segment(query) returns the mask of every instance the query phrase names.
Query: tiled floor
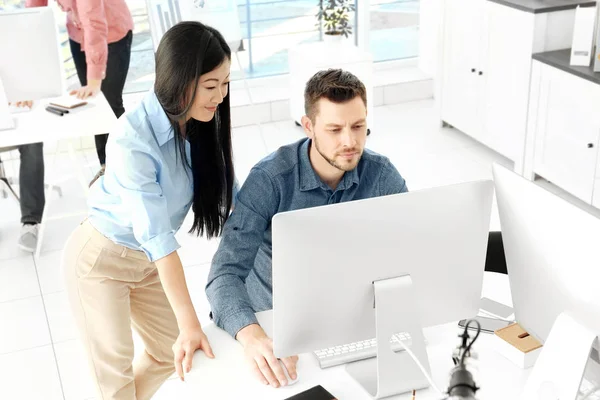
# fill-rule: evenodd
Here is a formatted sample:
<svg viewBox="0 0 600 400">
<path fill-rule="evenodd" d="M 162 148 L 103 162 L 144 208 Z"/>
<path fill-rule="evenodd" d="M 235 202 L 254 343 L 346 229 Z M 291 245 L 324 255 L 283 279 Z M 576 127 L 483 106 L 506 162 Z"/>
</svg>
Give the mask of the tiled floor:
<svg viewBox="0 0 600 400">
<path fill-rule="evenodd" d="M 49 222 L 40 260 L 34 261 L 32 256 L 18 250 L 16 243 L 19 230 L 19 207 L 11 198 L 0 200 L 0 316 L 0 399 L 55 400 L 85 400 L 93 397 L 94 392 L 89 379 L 69 310 L 59 269 L 61 247 L 81 217 Z M 368 140 L 368 147 L 389 157 L 407 181 L 412 190 L 466 181 L 491 178 L 491 162 L 496 161 L 506 165 L 511 163 L 453 129 L 441 129 L 432 100 L 376 108 L 375 125 Z M 241 128 L 234 131 L 234 148 L 237 173 L 241 181 L 245 179 L 251 167 L 263 157 L 280 146 L 303 137 L 303 132 L 290 121 L 277 123 Z M 211 258 L 219 242 L 195 238 L 186 234 L 190 225 L 188 219 L 178 235 L 182 248 L 180 252 L 193 302 L 203 323 L 207 323 L 208 305 L 203 292 Z M 72 179 L 62 182 L 63 197 L 55 200 L 56 210 L 85 209 L 85 199 L 76 181 Z M 154 398 L 161 399 L 177 398 L 178 380 L 169 380 Z M 46 177 L 49 182 L 71 170 L 68 157 L 61 155 L 57 161 L 57 172 Z M 84 173 L 90 177 L 95 173 L 96 164 L 95 151 L 79 154 L 88 162 Z M 491 224 L 493 229 L 499 227 L 495 212 Z M 7 171 L 12 174 L 19 169 L 15 166 Z"/>
</svg>

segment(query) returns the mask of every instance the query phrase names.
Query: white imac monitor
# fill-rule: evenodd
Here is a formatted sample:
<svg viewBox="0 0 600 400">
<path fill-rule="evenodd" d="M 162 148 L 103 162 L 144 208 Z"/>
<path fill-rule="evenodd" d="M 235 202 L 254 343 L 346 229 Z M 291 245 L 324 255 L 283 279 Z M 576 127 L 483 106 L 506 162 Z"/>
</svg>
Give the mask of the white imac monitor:
<svg viewBox="0 0 600 400">
<path fill-rule="evenodd" d="M 582 338 L 586 331 L 591 333 L 592 339 L 600 334 L 600 219 L 539 186 L 498 165 L 494 165 L 493 171 L 508 272 L 516 320 L 526 331 L 545 344 L 531 377 L 546 376 L 553 387 L 548 394 L 529 393 L 534 396 L 540 395 L 546 399 L 574 400 L 589 356 L 589 367 L 595 367 L 595 385 L 600 385 L 600 365 L 597 350 L 592 350 L 592 343 L 584 343 Z M 553 342 L 558 343 L 561 350 L 554 348 Z M 575 361 L 579 350 L 581 355 L 580 361 Z M 566 326 L 563 321 L 572 321 L 571 326 Z M 561 338 L 561 332 L 568 333 Z"/>
<path fill-rule="evenodd" d="M 43 99 L 62 95 L 64 86 L 63 63 L 60 54 L 58 38 L 58 31 L 53 12 L 49 7 L 40 7 L 7 11 L 0 11 L 0 76 L 8 102 Z"/>
<path fill-rule="evenodd" d="M 0 11 L 0 130 L 14 128 L 14 122 L 10 114 L 8 104 L 19 101 L 36 100 L 63 95 L 64 88 L 64 80 L 62 60 L 60 56 L 57 27 L 52 10 L 46 6 L 37 8 L 23 9 L 11 11 Z"/>
<path fill-rule="evenodd" d="M 428 361 L 424 343 L 422 328 L 469 318 L 478 313 L 481 295 L 494 184 L 490 181 L 480 181 L 276 214 L 272 222 L 273 262 L 273 332 L 274 353 L 278 358 L 377 337 L 377 358 L 347 364 L 347 370 L 372 396 L 379 398 L 429 386 L 427 380 L 406 352 L 396 353 L 380 343 L 388 343 L 392 335 L 401 332 L 408 332 L 412 338 L 412 351 L 428 370 Z"/>
</svg>

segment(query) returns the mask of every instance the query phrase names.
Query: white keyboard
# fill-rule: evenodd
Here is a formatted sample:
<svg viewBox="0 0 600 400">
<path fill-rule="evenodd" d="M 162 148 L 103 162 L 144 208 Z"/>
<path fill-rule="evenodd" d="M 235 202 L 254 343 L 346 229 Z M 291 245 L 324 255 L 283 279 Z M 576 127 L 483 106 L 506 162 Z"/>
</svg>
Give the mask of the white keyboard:
<svg viewBox="0 0 600 400">
<path fill-rule="evenodd" d="M 377 339 L 371 339 L 363 341 L 319 350 L 314 353 L 322 369 L 360 360 L 376 357 L 377 349 Z M 391 347 L 394 352 L 404 351 L 404 347 L 398 342 L 402 341 L 408 348 L 413 344 L 410 335 L 405 332 L 394 335 L 390 341 Z"/>
</svg>

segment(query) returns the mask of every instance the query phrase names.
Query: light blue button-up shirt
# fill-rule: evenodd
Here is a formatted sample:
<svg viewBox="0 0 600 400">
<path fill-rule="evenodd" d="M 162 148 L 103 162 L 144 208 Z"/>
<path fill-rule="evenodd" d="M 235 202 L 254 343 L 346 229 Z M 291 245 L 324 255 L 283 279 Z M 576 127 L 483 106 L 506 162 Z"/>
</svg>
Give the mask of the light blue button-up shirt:
<svg viewBox="0 0 600 400">
<path fill-rule="evenodd" d="M 175 142 L 173 129 L 167 116 L 154 93 L 150 91 L 136 108 L 119 119 L 114 131 L 110 133 L 106 151 L 107 155 L 105 174 L 94 183 L 90 190 L 88 202 L 89 208 L 89 221 L 98 231 L 116 243 L 137 250 L 142 250 L 148 257 L 153 262 L 177 250 L 180 246 L 175 238 L 175 234 L 182 224 L 192 204 L 193 198 L 193 184 L 192 171 L 187 167 Z M 185 141 L 185 149 L 187 161 L 191 166 L 189 142 Z"/>
</svg>

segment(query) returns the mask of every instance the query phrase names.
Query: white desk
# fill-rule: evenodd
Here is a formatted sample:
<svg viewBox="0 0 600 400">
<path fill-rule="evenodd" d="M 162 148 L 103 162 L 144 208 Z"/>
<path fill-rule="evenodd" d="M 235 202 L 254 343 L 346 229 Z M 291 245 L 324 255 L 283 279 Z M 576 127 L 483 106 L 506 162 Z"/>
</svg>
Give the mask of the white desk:
<svg viewBox="0 0 600 400">
<path fill-rule="evenodd" d="M 292 386 L 276 389 L 263 385 L 254 379 L 245 363 L 241 345 L 214 324 L 208 324 L 204 328 L 216 356 L 215 360 L 210 360 L 201 352 L 197 352 L 194 357 L 192 371 L 187 375 L 186 382 L 182 384 L 177 396 L 182 399 L 273 399 L 281 400 L 320 384 L 340 400 L 353 399 L 372 399 L 346 372 L 344 366 L 335 367 L 321 370 L 312 354 L 301 354 L 298 365 L 298 382 Z M 484 400 L 494 400 L 517 399 L 531 370 L 523 370 L 513 364 L 491 348 L 491 335 L 482 333 L 474 346 L 474 350 L 479 353 L 479 375 L 477 383 L 482 389 L 478 393 L 478 398 Z M 457 336 L 460 331 L 455 323 L 449 324 L 425 330 L 429 359 L 431 366 L 433 380 L 441 390 L 447 389 L 449 373 L 453 365 L 451 358 L 452 352 L 459 342 Z M 485 272 L 483 295 L 497 301 L 510 305 L 512 304 L 507 276 Z M 271 311 L 256 314 L 268 334 L 271 329 Z M 432 389 L 417 391 L 417 399 L 441 400 Z M 389 398 L 392 399 L 411 399 L 410 394 Z"/>
<path fill-rule="evenodd" d="M 87 105 L 72 110 L 67 114 L 60 116 L 48 112 L 44 109 L 51 99 L 35 101 L 31 111 L 12 114 L 16 127 L 12 129 L 0 131 L 0 147 L 8 147 L 40 142 L 56 141 L 111 132 L 116 118 L 103 94 L 99 93 L 94 99 L 89 100 Z"/>
<path fill-rule="evenodd" d="M 12 114 L 16 128 L 0 131 L 0 147 L 9 147 L 41 142 L 58 142 L 62 140 L 69 140 L 68 149 L 75 173 L 84 191 L 87 192 L 87 183 L 78 162 L 70 139 L 110 132 L 113 128 L 116 118 L 103 94 L 99 93 L 95 98 L 89 100 L 87 105 L 72 110 L 62 117 L 46 111 L 45 108 L 52 99 L 35 101 L 31 111 Z M 46 196 L 46 203 L 38 240 L 38 246 L 35 257 L 39 257 L 46 221 L 62 218 L 79 214 L 72 214 L 48 217 L 47 213 L 50 203 L 51 196 Z M 46 170 L 51 170 L 54 164 L 53 159 Z"/>
</svg>

